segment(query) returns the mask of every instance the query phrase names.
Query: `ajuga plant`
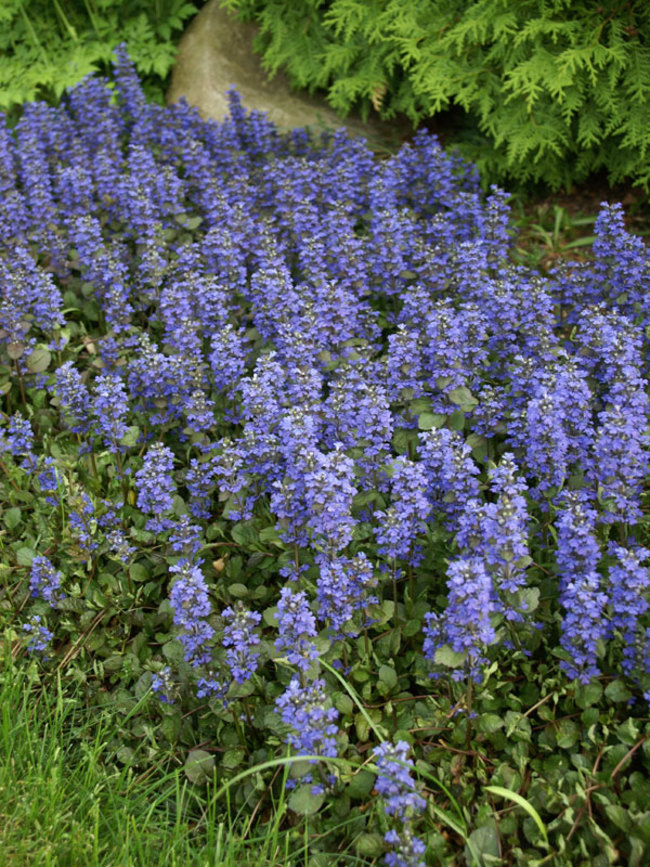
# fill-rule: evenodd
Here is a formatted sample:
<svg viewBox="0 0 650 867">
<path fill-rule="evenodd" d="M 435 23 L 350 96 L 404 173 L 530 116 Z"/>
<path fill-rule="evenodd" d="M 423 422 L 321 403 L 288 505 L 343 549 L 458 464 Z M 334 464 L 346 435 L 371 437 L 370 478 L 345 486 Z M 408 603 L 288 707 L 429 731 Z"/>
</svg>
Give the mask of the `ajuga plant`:
<svg viewBox="0 0 650 867">
<path fill-rule="evenodd" d="M 647 135 L 647 118 L 650 106 L 650 6 L 644 2 L 549 0 L 412 0 L 380 0 L 370 3 L 363 0 L 308 0 L 299 4 L 272 0 L 226 0 L 226 5 L 262 26 L 256 44 L 270 73 L 285 68 L 295 87 L 324 90 L 332 106 L 343 113 L 356 105 L 366 112 L 374 110 L 387 119 L 399 112 L 420 123 L 455 105 L 468 115 L 458 144 L 480 167 L 484 181 L 542 182 L 556 189 L 583 180 L 592 172 L 605 169 L 611 182 L 628 179 L 647 187 L 650 182 L 650 148 Z"/>
<path fill-rule="evenodd" d="M 151 95 L 160 94 L 166 78 L 175 60 L 177 38 L 187 19 L 197 11 L 204 0 L 128 0 L 4 0 L 0 5 L 0 110 L 5 111 L 35 98 L 57 101 L 66 88 L 76 84 L 90 72 L 108 69 L 114 45 L 123 41 L 127 44 L 130 56 Z"/>
<path fill-rule="evenodd" d="M 424 132 L 383 161 L 341 130 L 312 139 L 303 129 L 280 135 L 261 113 L 247 113 L 232 91 L 230 118 L 206 123 L 186 103 L 166 108 L 147 102 L 125 53 L 119 51 L 112 84 L 90 77 L 67 94 L 59 107 L 28 103 L 13 132 L 0 128 L 0 463 L 2 507 L 0 622 L 17 655 L 32 656 L 32 669 L 75 677 L 92 701 L 124 708 L 124 723 L 111 742 L 116 758 L 148 774 L 159 757 L 188 758 L 190 781 L 213 767 L 244 822 L 269 814 L 262 801 L 286 796 L 293 818 L 277 816 L 289 829 L 307 815 L 301 831 L 327 863 L 386 857 L 386 864 L 457 863 L 463 851 L 516 851 L 519 864 L 559 858 L 579 835 L 575 858 L 596 863 L 605 845 L 640 864 L 647 804 L 647 702 L 650 698 L 647 498 L 650 253 L 625 231 L 621 206 L 602 205 L 592 258 L 543 276 L 511 263 L 507 203 L 501 190 L 483 198 L 475 170 Z M 494 806 L 478 796 L 484 785 L 527 806 L 529 819 L 505 815 L 496 829 Z M 590 787 L 599 793 L 579 812 L 570 793 Z"/>
</svg>

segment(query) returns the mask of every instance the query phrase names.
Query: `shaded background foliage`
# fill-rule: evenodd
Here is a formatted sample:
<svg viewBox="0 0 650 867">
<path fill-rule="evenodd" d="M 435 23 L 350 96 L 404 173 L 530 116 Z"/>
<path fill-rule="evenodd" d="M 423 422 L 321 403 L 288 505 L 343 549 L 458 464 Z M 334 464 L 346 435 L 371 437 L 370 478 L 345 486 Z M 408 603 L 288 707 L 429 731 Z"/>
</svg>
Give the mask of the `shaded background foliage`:
<svg viewBox="0 0 650 867">
<path fill-rule="evenodd" d="M 174 0 L 107 0 L 4 0 L 0 5 L 0 110 L 6 111 L 36 98 L 58 101 L 66 88 L 74 85 L 91 72 L 108 71 L 114 46 L 124 42 L 149 97 L 161 100 L 162 85 L 174 64 L 177 39 L 190 17 L 196 13 L 205 0 Z"/>
<path fill-rule="evenodd" d="M 383 118 L 405 113 L 417 125 L 453 108 L 459 146 L 480 168 L 484 183 L 526 184 L 539 180 L 553 189 L 583 181 L 592 173 L 603 169 L 611 183 L 625 179 L 649 188 L 650 166 L 646 120 L 650 106 L 650 6 L 644 2 L 549 0 L 473 0 L 416 0 L 406 3 L 401 0 L 308 0 L 299 4 L 273 0 L 225 0 L 227 6 L 262 26 L 256 45 L 269 72 L 286 69 L 296 87 L 323 90 L 332 106 L 345 114 L 356 104 L 366 112 L 377 110 Z"/>
</svg>

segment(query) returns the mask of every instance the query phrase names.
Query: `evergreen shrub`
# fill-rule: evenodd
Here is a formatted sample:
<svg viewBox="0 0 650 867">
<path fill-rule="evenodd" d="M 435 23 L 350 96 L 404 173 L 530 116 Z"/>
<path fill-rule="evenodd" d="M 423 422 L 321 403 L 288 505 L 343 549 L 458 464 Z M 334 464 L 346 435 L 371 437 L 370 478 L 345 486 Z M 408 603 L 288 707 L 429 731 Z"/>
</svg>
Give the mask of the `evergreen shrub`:
<svg viewBox="0 0 650 867">
<path fill-rule="evenodd" d="M 389 118 L 401 112 L 419 124 L 456 105 L 467 113 L 470 130 L 461 143 L 464 153 L 474 160 L 486 181 L 548 184 L 551 188 L 568 187 L 596 171 L 605 170 L 611 183 L 626 179 L 647 188 L 650 181 L 650 4 L 643 2 L 572 0 L 371 0 L 307 0 L 298 4 L 279 0 L 225 0 L 225 5 L 262 26 L 256 44 L 270 73 L 285 68 L 296 88 L 323 89 L 332 107 L 346 114 L 354 105 Z"/>
</svg>

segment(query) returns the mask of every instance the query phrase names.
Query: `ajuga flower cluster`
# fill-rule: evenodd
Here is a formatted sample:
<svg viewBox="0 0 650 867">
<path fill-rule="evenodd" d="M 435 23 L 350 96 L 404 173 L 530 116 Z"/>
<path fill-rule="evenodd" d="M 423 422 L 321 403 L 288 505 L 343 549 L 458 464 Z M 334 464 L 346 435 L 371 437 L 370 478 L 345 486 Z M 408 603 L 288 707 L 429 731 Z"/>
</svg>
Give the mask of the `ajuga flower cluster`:
<svg viewBox="0 0 650 867">
<path fill-rule="evenodd" d="M 648 552 L 644 546 L 644 484 L 648 470 L 648 350 L 650 255 L 642 242 L 626 232 L 621 207 L 604 204 L 597 222 L 593 261 L 561 264 L 548 279 L 510 263 L 507 196 L 496 188 L 484 199 L 475 172 L 424 132 L 383 160 L 341 130 L 315 138 L 302 129 L 282 136 L 260 113 L 247 114 L 232 91 L 230 119 L 206 123 L 184 103 L 167 108 L 147 104 L 126 58 L 118 54 L 114 89 L 92 77 L 70 92 L 59 109 L 31 103 L 14 129 L 0 128 L 0 341 L 3 408 L 0 443 L 6 516 L 3 583 L 31 651 L 54 659 L 82 653 L 101 676 L 157 692 L 162 714 L 200 699 L 213 715 L 215 738 L 231 718 L 258 749 L 248 760 L 287 749 L 310 758 L 288 782 L 321 799 L 341 785 L 340 759 L 363 756 L 362 740 L 375 738 L 378 793 L 387 799 L 384 843 L 390 864 L 419 864 L 424 846 L 415 834 L 427 798 L 407 763 L 409 722 L 395 716 L 395 732 L 365 730 L 352 713 L 342 682 L 369 699 L 377 681 L 384 697 L 405 697 L 482 681 L 486 665 L 505 656 L 554 653 L 567 678 L 583 682 L 622 669 L 637 694 L 648 693 Z M 118 633 L 121 653 L 113 656 L 106 636 Z"/>
</svg>

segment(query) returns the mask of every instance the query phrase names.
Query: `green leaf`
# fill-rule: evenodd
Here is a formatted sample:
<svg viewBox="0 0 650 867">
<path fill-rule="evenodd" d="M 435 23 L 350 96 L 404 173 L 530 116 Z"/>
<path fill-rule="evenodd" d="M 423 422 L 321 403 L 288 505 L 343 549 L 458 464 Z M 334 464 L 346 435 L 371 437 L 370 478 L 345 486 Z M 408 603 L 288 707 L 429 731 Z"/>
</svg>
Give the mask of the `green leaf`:
<svg viewBox="0 0 650 867">
<path fill-rule="evenodd" d="M 356 494 L 353 499 L 353 508 L 357 509 L 367 505 L 370 503 L 380 503 L 383 507 L 384 501 L 382 495 L 377 491 L 371 490 L 369 491 L 362 491 Z"/>
<path fill-rule="evenodd" d="M 240 766 L 245 757 L 246 753 L 244 749 L 239 747 L 226 750 L 222 759 L 222 764 L 224 768 L 232 770 Z"/>
<path fill-rule="evenodd" d="M 467 659 L 467 653 L 454 651 L 449 645 L 443 645 L 436 650 L 434 656 L 434 662 L 439 665 L 454 669 L 460 669 L 464 667 Z"/>
<path fill-rule="evenodd" d="M 557 739 L 557 745 L 562 749 L 569 749 L 573 747 L 578 740 L 579 734 L 578 726 L 571 720 L 563 719 L 558 722 Z"/>
<path fill-rule="evenodd" d="M 406 638 L 411 637 L 420 633 L 422 629 L 422 621 L 418 619 L 409 619 L 404 625 L 402 632 L 403 637 Z"/>
<path fill-rule="evenodd" d="M 49 350 L 45 348 L 36 348 L 27 359 L 27 366 L 30 373 L 41 373 L 48 369 L 51 359 L 51 354 Z"/>
<path fill-rule="evenodd" d="M 629 813 L 621 806 L 617 804 L 607 804 L 605 807 L 605 811 L 608 817 L 613 824 L 625 833 L 629 833 L 632 827 L 632 822 Z"/>
<path fill-rule="evenodd" d="M 482 733 L 490 734 L 504 727 L 505 721 L 499 715 L 492 713 L 486 713 L 480 715 L 478 722 L 478 728 Z"/>
<path fill-rule="evenodd" d="M 392 439 L 392 445 L 397 454 L 407 454 L 412 443 L 414 446 L 417 442 L 418 431 L 402 429 L 400 428 L 394 432 Z"/>
<path fill-rule="evenodd" d="M 8 343 L 6 347 L 6 352 L 8 356 L 11 360 L 17 360 L 21 358 L 24 353 L 25 349 L 24 345 L 22 343 L 13 341 L 15 342 Z"/>
<path fill-rule="evenodd" d="M 272 544 L 278 547 L 285 547 L 284 543 L 281 539 L 278 532 L 275 527 L 271 526 L 272 527 L 266 527 L 259 531 L 258 537 L 261 543 Z"/>
<path fill-rule="evenodd" d="M 179 713 L 175 713 L 172 715 L 166 715 L 162 721 L 162 731 L 165 738 L 172 743 L 176 743 L 180 734 L 181 726 L 181 718 Z"/>
<path fill-rule="evenodd" d="M 446 420 L 446 415 L 429 412 L 424 412 L 418 416 L 418 426 L 419 430 L 426 431 L 443 427 Z"/>
<path fill-rule="evenodd" d="M 353 775 L 346 787 L 346 792 L 352 800 L 363 800 L 367 798 L 374 787 L 375 779 L 375 774 L 366 769 L 361 769 Z"/>
<path fill-rule="evenodd" d="M 234 583 L 228 586 L 228 590 L 229 594 L 235 598 L 246 598 L 249 594 L 249 590 L 244 584 L 238 583 Z"/>
<path fill-rule="evenodd" d="M 120 654 L 111 656 L 104 660 L 103 664 L 104 670 L 110 673 L 120 671 L 124 664 L 124 655 Z"/>
<path fill-rule="evenodd" d="M 385 683 L 388 688 L 392 689 L 397 686 L 398 680 L 397 673 L 393 667 L 386 665 L 380 665 L 378 672 L 378 677 L 381 682 Z"/>
<path fill-rule="evenodd" d="M 385 852 L 386 848 L 383 838 L 379 833 L 363 833 L 358 836 L 355 842 L 355 848 L 359 856 L 366 858 L 378 858 Z"/>
<path fill-rule="evenodd" d="M 86 611 L 86 603 L 83 599 L 67 596 L 69 597 L 62 598 L 58 603 L 58 611 L 67 611 L 79 614 Z"/>
<path fill-rule="evenodd" d="M 478 855 L 480 865 L 497 864 L 503 863 L 499 857 L 500 851 L 498 833 L 494 822 L 490 822 L 489 824 L 481 826 L 475 829 L 469 836 L 465 850 L 465 856 L 467 864 L 475 864 Z"/>
<path fill-rule="evenodd" d="M 182 213 L 183 214 L 175 214 L 174 218 L 177 223 L 184 228 L 191 230 L 197 229 L 203 221 L 203 216 L 186 214 Z"/>
<path fill-rule="evenodd" d="M 613 679 L 607 686 L 605 690 L 605 695 L 608 700 L 616 703 L 627 702 L 632 696 L 632 694 L 622 679 Z"/>
<path fill-rule="evenodd" d="M 259 540 L 259 531 L 253 522 L 249 521 L 243 521 L 235 524 L 232 528 L 231 532 L 233 540 L 239 545 L 245 548 L 249 548 L 256 544 Z"/>
<path fill-rule="evenodd" d="M 23 566 L 31 566 L 33 560 L 36 555 L 35 551 L 28 547 L 22 547 L 18 549 L 16 554 L 16 558 L 18 565 Z"/>
<path fill-rule="evenodd" d="M 264 623 L 269 626 L 277 627 L 278 623 L 278 610 L 277 606 L 273 606 L 264 610 L 262 616 Z"/>
<path fill-rule="evenodd" d="M 352 716 L 354 709 L 354 703 L 349 696 L 343 693 L 338 693 L 333 704 L 342 716 Z"/>
<path fill-rule="evenodd" d="M 471 448 L 473 457 L 478 461 L 482 462 L 487 455 L 488 449 L 488 441 L 484 436 L 474 433 L 472 433 L 467 436 L 466 441 L 467 445 Z"/>
<path fill-rule="evenodd" d="M 20 508 L 16 507 L 13 507 L 6 510 L 3 515 L 3 521 L 6 527 L 10 530 L 12 530 L 20 524 L 22 514 Z"/>
<path fill-rule="evenodd" d="M 228 691 L 228 698 L 242 698 L 251 695 L 255 690 L 255 686 L 250 679 L 242 683 L 232 682 Z"/>
<path fill-rule="evenodd" d="M 447 394 L 451 402 L 461 407 L 465 413 L 472 410 L 479 402 L 465 386 L 461 386 L 461 387 L 454 389 Z"/>
<path fill-rule="evenodd" d="M 366 742 L 368 738 L 370 730 L 370 724 L 366 716 L 362 713 L 357 713 L 354 718 L 355 729 L 358 740 L 362 743 Z"/>
<path fill-rule="evenodd" d="M 526 612 L 531 613 L 537 609 L 539 604 L 540 592 L 539 588 L 535 587 L 528 587 L 516 592 L 517 602 L 517 607 Z"/>
<path fill-rule="evenodd" d="M 139 583 L 149 580 L 152 576 L 152 569 L 151 564 L 139 561 L 131 564 L 129 568 L 129 575 L 132 581 Z"/>
<path fill-rule="evenodd" d="M 616 727 L 616 734 L 622 743 L 630 747 L 634 746 L 637 742 L 639 738 L 639 730 L 638 721 L 629 716 L 625 721 Z"/>
<path fill-rule="evenodd" d="M 452 430 L 459 431 L 463 430 L 465 423 L 465 417 L 464 412 L 459 410 L 451 413 L 448 417 L 447 423 L 449 428 Z"/>
<path fill-rule="evenodd" d="M 204 785 L 213 780 L 215 765 L 215 759 L 211 754 L 204 750 L 200 749 L 190 750 L 184 765 L 184 771 L 186 776 L 191 783 L 198 785 Z"/>
<path fill-rule="evenodd" d="M 162 653 L 164 657 L 176 666 L 179 665 L 185 661 L 185 654 L 183 646 L 180 641 L 176 639 L 172 639 L 163 645 L 162 649 Z"/>
<path fill-rule="evenodd" d="M 289 799 L 288 804 L 289 808 L 299 815 L 312 815 L 316 813 L 323 803 L 325 798 L 325 794 L 320 794 L 316 795 L 311 792 L 312 784 L 305 784 L 297 787 L 292 793 Z"/>
<path fill-rule="evenodd" d="M 122 764 L 129 764 L 132 760 L 135 754 L 133 748 L 126 746 L 122 746 L 116 750 L 115 756 L 117 760 Z"/>
<path fill-rule="evenodd" d="M 120 444 L 128 448 L 132 448 L 137 446 L 140 435 L 140 428 L 136 425 L 127 427 L 127 431 L 120 441 Z"/>
<path fill-rule="evenodd" d="M 585 685 L 580 685 L 576 691 L 575 699 L 578 707 L 584 709 L 598 702 L 602 696 L 603 692 L 602 686 L 598 681 L 594 681 Z"/>
</svg>

